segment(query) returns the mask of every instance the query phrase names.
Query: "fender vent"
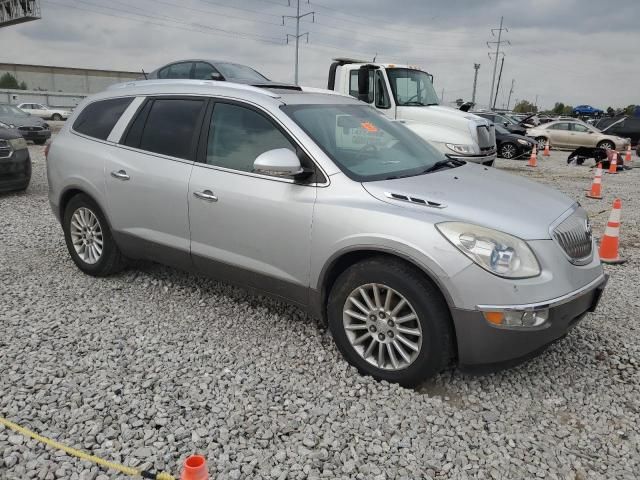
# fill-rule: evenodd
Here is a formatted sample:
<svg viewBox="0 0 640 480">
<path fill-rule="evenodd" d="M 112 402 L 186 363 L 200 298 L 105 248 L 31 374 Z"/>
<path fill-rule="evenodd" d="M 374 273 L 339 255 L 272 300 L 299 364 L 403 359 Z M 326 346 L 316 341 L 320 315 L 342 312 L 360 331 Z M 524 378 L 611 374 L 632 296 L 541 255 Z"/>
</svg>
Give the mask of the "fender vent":
<svg viewBox="0 0 640 480">
<path fill-rule="evenodd" d="M 403 201 L 415 204 L 433 208 L 444 208 L 447 206 L 441 203 L 410 196 L 403 194 L 389 192 L 385 192 L 385 195 L 389 198 L 401 201 Z"/>
</svg>

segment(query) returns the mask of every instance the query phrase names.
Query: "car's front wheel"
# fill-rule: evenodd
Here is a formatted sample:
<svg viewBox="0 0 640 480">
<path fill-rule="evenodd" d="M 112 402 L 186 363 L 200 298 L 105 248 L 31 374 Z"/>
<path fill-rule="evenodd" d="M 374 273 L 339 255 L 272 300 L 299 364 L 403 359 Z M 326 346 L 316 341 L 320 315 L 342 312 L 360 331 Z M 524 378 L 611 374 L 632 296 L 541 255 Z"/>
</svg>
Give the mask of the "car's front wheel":
<svg viewBox="0 0 640 480">
<path fill-rule="evenodd" d="M 59 114 L 56 113 L 51 116 L 52 120 L 56 121 L 60 121 L 62 120 L 62 116 Z"/>
<path fill-rule="evenodd" d="M 104 215 L 96 203 L 89 196 L 82 194 L 78 194 L 71 199 L 65 209 L 63 221 L 63 228 L 67 247 L 73 261 L 83 272 L 95 276 L 105 276 L 116 272 L 122 269 L 125 263 L 122 255 L 112 236 L 109 226 Z"/>
<path fill-rule="evenodd" d="M 505 159 L 512 159 L 516 157 L 517 155 L 517 148 L 515 144 L 511 143 L 505 143 L 501 145 L 500 150 L 500 156 Z"/>
<path fill-rule="evenodd" d="M 536 139 L 537 145 L 537 149 L 540 150 L 544 150 L 545 147 L 547 142 L 547 138 L 543 137 L 537 137 Z"/>
<path fill-rule="evenodd" d="M 446 367 L 452 357 L 453 348 L 450 316 L 446 303 L 437 288 L 416 268 L 399 260 L 380 257 L 366 260 L 353 265 L 339 276 L 330 293 L 327 310 L 330 330 L 339 349 L 346 359 L 362 373 L 370 375 L 377 379 L 412 386 L 434 375 Z"/>
<path fill-rule="evenodd" d="M 615 147 L 614 143 L 608 140 L 601 141 L 603 142 L 598 143 L 597 147 L 600 148 L 607 150 L 610 150 L 615 148 Z"/>
</svg>

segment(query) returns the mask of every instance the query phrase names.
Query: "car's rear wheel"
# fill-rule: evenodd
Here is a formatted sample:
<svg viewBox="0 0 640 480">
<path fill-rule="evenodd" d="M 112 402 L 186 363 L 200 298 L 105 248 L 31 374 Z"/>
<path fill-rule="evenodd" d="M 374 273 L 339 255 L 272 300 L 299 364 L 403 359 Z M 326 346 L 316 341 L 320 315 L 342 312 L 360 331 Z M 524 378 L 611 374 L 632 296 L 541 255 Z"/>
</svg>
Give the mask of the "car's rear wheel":
<svg viewBox="0 0 640 480">
<path fill-rule="evenodd" d="M 537 149 L 540 150 L 544 150 L 545 147 L 547 142 L 547 138 L 542 136 L 536 138 L 537 145 Z"/>
<path fill-rule="evenodd" d="M 350 267 L 338 277 L 331 291 L 328 301 L 329 326 L 337 346 L 346 359 L 362 373 L 370 375 L 377 379 L 412 386 L 441 371 L 451 361 L 453 349 L 450 316 L 446 303 L 437 288 L 417 269 L 401 261 L 379 257 L 360 262 Z"/>
<path fill-rule="evenodd" d="M 116 272 L 122 269 L 125 263 L 121 253 L 113 238 L 106 218 L 96 203 L 89 196 L 82 194 L 78 194 L 71 199 L 66 207 L 63 222 L 63 228 L 67 247 L 73 261 L 83 272 L 95 276 L 105 276 Z"/>
<path fill-rule="evenodd" d="M 515 144 L 511 143 L 503 143 L 500 148 L 500 156 L 503 158 L 508 159 L 512 159 L 516 157 L 517 155 L 517 147 Z"/>
<path fill-rule="evenodd" d="M 606 140 L 599 142 L 597 145 L 598 148 L 601 148 L 607 150 L 614 149 L 615 147 L 614 143 L 608 140 Z"/>
</svg>

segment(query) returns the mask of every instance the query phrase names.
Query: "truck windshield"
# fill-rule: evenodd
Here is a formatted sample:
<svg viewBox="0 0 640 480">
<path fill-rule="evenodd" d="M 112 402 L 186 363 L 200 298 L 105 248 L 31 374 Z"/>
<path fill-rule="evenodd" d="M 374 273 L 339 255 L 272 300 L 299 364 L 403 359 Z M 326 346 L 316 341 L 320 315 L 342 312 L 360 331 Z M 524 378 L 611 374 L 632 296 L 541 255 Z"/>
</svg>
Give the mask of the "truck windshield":
<svg viewBox="0 0 640 480">
<path fill-rule="evenodd" d="M 393 95 L 398 106 L 426 106 L 438 104 L 438 98 L 432 84 L 430 76 L 425 72 L 419 70 L 404 68 L 387 68 L 387 74 Z"/>
<path fill-rule="evenodd" d="M 362 182 L 398 178 L 423 174 L 438 162 L 447 162 L 446 157 L 399 122 L 392 121 L 371 107 L 363 105 L 345 104 L 337 105 L 316 104 L 312 105 L 288 105 L 281 107 L 322 149 L 347 176 L 354 180 Z"/>
</svg>

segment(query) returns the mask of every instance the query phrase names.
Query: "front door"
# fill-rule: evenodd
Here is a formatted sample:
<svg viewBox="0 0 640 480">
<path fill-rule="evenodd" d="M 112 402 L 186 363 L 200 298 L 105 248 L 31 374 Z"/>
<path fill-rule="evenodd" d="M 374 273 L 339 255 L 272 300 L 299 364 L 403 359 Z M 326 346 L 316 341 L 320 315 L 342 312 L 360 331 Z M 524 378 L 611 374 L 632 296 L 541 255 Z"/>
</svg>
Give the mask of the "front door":
<svg viewBox="0 0 640 480">
<path fill-rule="evenodd" d="M 596 147 L 596 139 L 597 137 L 591 129 L 584 125 L 576 123 L 571 123 L 570 127 L 568 139 L 569 143 L 567 144 L 571 147 L 577 147 L 581 146 L 590 147 Z"/>
<path fill-rule="evenodd" d="M 257 289 L 306 305 L 308 300 L 311 224 L 316 194 L 316 186 L 294 183 L 292 179 L 253 174 L 253 163 L 257 156 L 272 149 L 287 148 L 296 151 L 296 146 L 268 115 L 252 107 L 239 103 L 215 102 L 208 128 L 203 131 L 201 163 L 196 163 L 190 180 L 188 197 L 192 256 L 196 268 L 210 275 Z"/>
<path fill-rule="evenodd" d="M 206 99 L 158 97 L 147 101 L 134 120 L 124 138 L 122 146 L 112 148 L 105 164 L 105 181 L 111 222 L 114 234 L 125 253 L 137 257 L 153 259 L 162 258 L 162 262 L 181 267 L 190 266 L 188 205 L 187 200 L 189 179 L 193 166 L 198 137 L 206 103 Z"/>
</svg>

